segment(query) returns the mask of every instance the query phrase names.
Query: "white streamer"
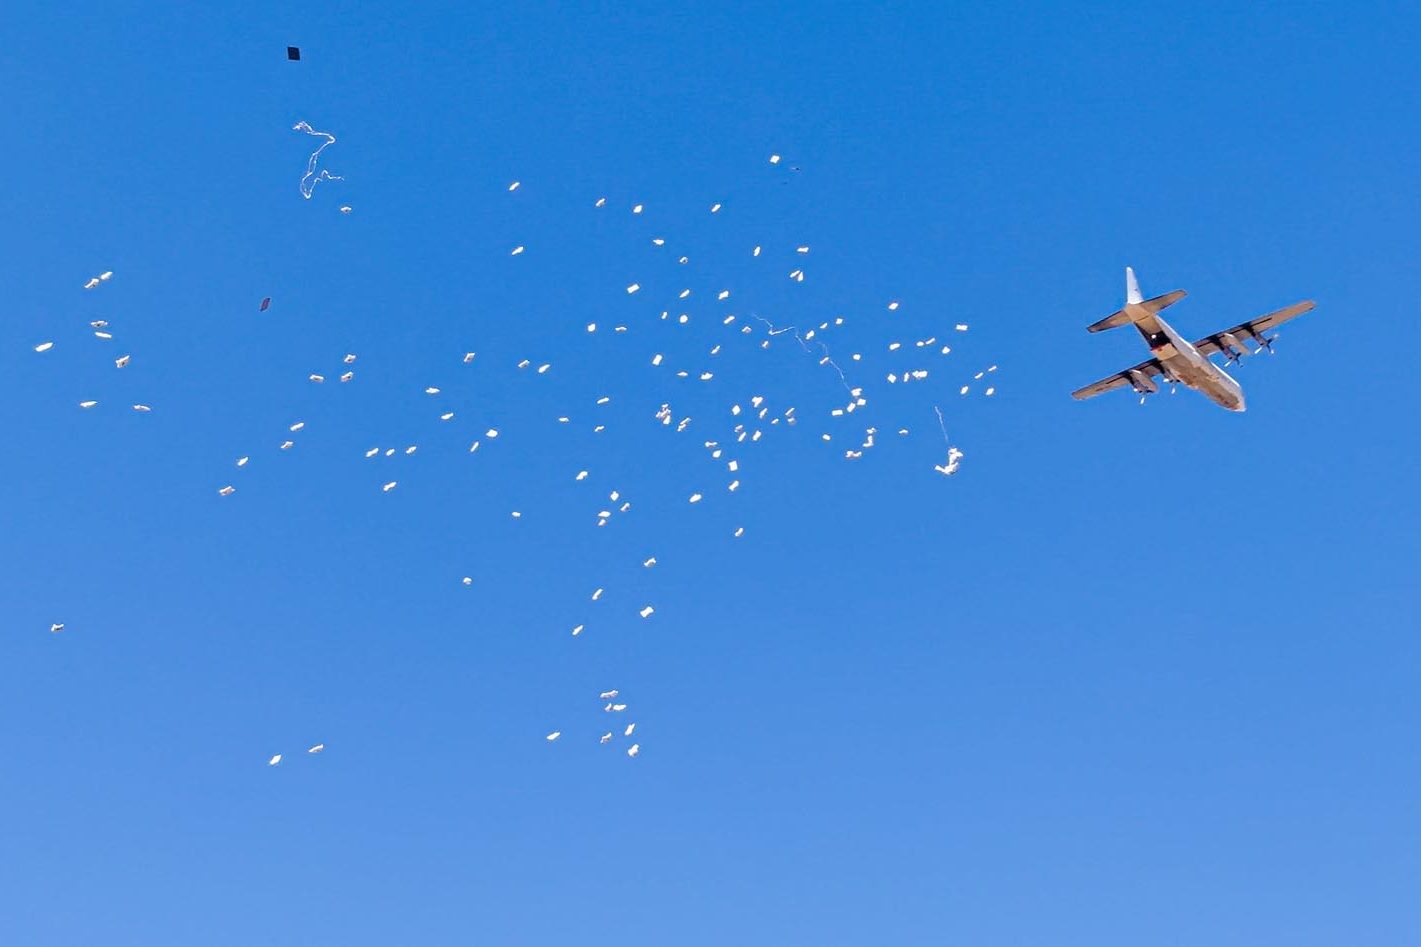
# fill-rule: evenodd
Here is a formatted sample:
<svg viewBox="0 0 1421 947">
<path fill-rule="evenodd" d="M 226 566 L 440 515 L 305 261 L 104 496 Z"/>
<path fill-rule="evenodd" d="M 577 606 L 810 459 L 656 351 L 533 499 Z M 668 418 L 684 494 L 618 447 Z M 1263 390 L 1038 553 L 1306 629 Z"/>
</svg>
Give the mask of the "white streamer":
<svg viewBox="0 0 1421 947">
<path fill-rule="evenodd" d="M 305 121 L 299 121 L 292 129 L 301 131 L 314 136 L 323 137 L 327 140 L 315 150 L 309 157 L 307 170 L 299 185 L 303 198 L 310 200 L 316 184 L 324 180 L 336 181 L 344 179 L 340 176 L 332 175 L 329 171 L 322 169 L 318 174 L 316 169 L 321 152 L 336 141 L 335 136 L 329 133 L 316 130 Z"/>
</svg>

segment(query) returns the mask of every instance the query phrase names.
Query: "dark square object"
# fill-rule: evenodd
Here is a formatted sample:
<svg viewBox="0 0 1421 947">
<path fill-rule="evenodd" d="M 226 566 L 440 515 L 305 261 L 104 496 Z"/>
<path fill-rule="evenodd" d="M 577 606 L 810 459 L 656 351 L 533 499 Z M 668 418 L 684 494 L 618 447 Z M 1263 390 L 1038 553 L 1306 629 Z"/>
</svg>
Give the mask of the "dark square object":
<svg viewBox="0 0 1421 947">
<path fill-rule="evenodd" d="M 300 61 L 301 56 L 299 47 L 289 46 L 287 48 L 287 56 L 289 61 Z"/>
</svg>

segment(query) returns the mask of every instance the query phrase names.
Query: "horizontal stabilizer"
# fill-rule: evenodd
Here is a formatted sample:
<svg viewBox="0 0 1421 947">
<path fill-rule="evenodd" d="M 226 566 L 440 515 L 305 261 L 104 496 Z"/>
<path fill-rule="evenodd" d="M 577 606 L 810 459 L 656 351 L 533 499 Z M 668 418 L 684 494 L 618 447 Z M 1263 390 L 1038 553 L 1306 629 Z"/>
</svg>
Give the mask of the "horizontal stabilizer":
<svg viewBox="0 0 1421 947">
<path fill-rule="evenodd" d="M 1183 290 L 1176 290 L 1144 301 L 1138 305 L 1152 313 L 1156 313 L 1185 297 L 1187 293 Z"/>
<path fill-rule="evenodd" d="M 1098 332 L 1129 324 L 1133 321 L 1132 312 L 1155 314 L 1183 298 L 1187 293 L 1183 290 L 1178 290 L 1132 304 L 1089 326 L 1087 331 Z"/>
<path fill-rule="evenodd" d="M 1126 310 L 1120 310 L 1089 326 L 1088 331 L 1094 333 L 1121 326 L 1130 324 L 1132 321 L 1129 314 Z"/>
</svg>

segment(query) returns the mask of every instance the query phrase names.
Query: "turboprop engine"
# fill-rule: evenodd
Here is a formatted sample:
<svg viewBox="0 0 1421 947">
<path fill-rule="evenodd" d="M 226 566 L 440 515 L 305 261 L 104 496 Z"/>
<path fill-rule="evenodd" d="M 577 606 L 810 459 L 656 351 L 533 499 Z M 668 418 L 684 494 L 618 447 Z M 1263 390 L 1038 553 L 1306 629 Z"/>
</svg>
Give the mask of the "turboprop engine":
<svg viewBox="0 0 1421 947">
<path fill-rule="evenodd" d="M 1142 394 L 1151 394 L 1158 392 L 1158 386 L 1153 379 L 1136 369 L 1129 369 L 1128 376 L 1135 391 Z"/>
<path fill-rule="evenodd" d="M 1232 333 L 1224 332 L 1219 335 L 1220 344 L 1228 362 L 1236 362 L 1246 355 L 1251 354 L 1247 348 Z"/>
</svg>

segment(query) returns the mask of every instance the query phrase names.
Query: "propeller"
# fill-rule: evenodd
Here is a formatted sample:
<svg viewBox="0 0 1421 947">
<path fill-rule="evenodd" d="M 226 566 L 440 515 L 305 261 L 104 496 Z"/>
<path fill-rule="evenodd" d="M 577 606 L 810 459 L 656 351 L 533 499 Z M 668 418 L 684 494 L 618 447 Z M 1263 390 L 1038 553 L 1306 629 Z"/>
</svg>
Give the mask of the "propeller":
<svg viewBox="0 0 1421 947">
<path fill-rule="evenodd" d="M 1278 337 L 1277 333 L 1272 336 L 1261 336 L 1257 337 L 1257 341 L 1261 349 L 1266 349 L 1270 355 L 1276 354 L 1271 346 Z"/>
</svg>

